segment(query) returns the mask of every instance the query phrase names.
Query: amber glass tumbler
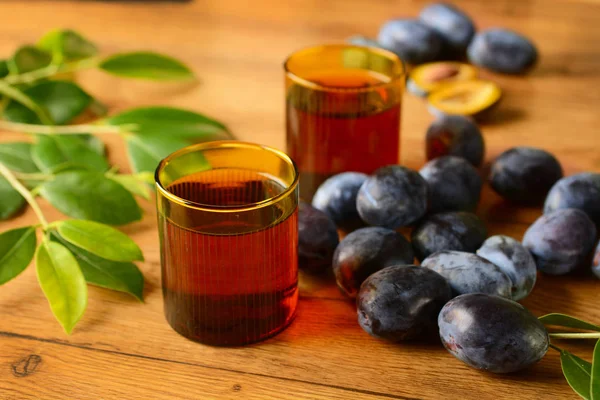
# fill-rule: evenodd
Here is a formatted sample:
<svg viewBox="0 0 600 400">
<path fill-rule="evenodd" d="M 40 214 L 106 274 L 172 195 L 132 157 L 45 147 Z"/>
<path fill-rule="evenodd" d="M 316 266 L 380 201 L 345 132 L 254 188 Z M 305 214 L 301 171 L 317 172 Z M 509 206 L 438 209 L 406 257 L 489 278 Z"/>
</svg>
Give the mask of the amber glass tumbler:
<svg viewBox="0 0 600 400">
<path fill-rule="evenodd" d="M 286 87 L 286 112 L 287 152 L 298 165 L 300 172 L 300 197 L 309 202 L 320 184 L 331 175 L 345 171 L 371 173 L 380 166 L 399 163 L 401 98 L 404 90 L 405 70 L 402 61 L 394 54 L 382 49 L 342 44 L 320 46 L 301 50 L 293 54 L 285 61 Z"/>
<path fill-rule="evenodd" d="M 156 172 L 158 219 L 161 250 L 162 281 L 165 316 L 172 328 L 187 338 L 211 345 L 241 345 L 263 340 L 283 330 L 293 320 L 298 300 L 297 236 L 298 174 L 294 162 L 282 152 L 263 146 L 241 142 L 227 141 L 194 145 L 175 152 L 161 162 Z"/>
</svg>

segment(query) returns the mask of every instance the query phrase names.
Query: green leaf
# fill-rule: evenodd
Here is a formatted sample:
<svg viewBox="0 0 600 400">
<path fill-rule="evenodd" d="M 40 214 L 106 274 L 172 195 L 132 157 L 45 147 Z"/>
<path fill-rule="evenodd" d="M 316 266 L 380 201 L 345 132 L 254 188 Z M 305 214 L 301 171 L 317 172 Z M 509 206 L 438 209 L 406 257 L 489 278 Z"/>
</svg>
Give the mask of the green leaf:
<svg viewBox="0 0 600 400">
<path fill-rule="evenodd" d="M 186 80 L 194 78 L 194 75 L 189 68 L 179 61 L 171 57 L 151 52 L 141 52 L 124 53 L 111 56 L 102 61 L 99 66 L 102 70 L 120 77 L 145 79 L 156 80 Z"/>
<path fill-rule="evenodd" d="M 141 251 L 137 244 L 127 235 L 112 227 L 97 222 L 82 220 L 67 220 L 57 223 L 57 229 L 60 235 L 66 240 L 72 244 L 107 260 L 126 262 L 129 261 L 143 261 L 143 256 Z"/>
<path fill-rule="evenodd" d="M 37 45 L 37 47 L 46 51 L 52 54 L 55 63 L 59 63 L 63 61 L 72 61 L 92 57 L 98 53 L 98 47 L 78 33 L 72 30 L 54 30 L 49 32 L 41 38 Z"/>
<path fill-rule="evenodd" d="M 556 313 L 551 313 L 538 318 L 539 320 L 546 325 L 560 326 L 565 327 L 585 330 L 600 331 L 600 326 L 582 320 L 568 315 Z"/>
<path fill-rule="evenodd" d="M 598 340 L 595 346 L 591 371 L 591 379 L 590 390 L 591 400 L 600 400 L 600 340 Z"/>
<path fill-rule="evenodd" d="M 58 125 L 67 124 L 83 112 L 93 101 L 92 97 L 88 94 L 75 83 L 67 81 L 43 81 L 35 84 L 25 89 L 23 93 L 29 98 L 45 110 L 47 110 L 52 121 Z M 28 107 L 20 102 L 14 101 L 10 101 L 7 105 L 4 111 L 4 117 L 10 121 L 33 124 L 38 124 L 42 123 L 38 115 Z"/>
<path fill-rule="evenodd" d="M 96 171 L 103 172 L 107 170 L 109 166 L 105 158 L 87 146 L 80 138 L 67 135 L 39 135 L 37 139 L 37 143 L 32 146 L 32 158 L 36 165 L 44 172 L 51 172 L 58 166 L 66 164 Z"/>
<path fill-rule="evenodd" d="M 8 67 L 12 74 L 20 74 L 33 71 L 50 65 L 53 56 L 48 52 L 30 45 L 26 45 L 18 49 L 15 53 L 12 59 L 8 60 Z"/>
<path fill-rule="evenodd" d="M 40 188 L 40 194 L 59 210 L 72 218 L 90 220 L 112 225 L 121 225 L 140 220 L 142 216 L 140 208 L 132 195 L 120 185 L 106 177 L 101 173 L 93 171 L 80 171 L 64 172 L 56 175 L 54 179 L 43 184 Z"/>
<path fill-rule="evenodd" d="M 87 282 L 97 286 L 130 294 L 137 298 L 138 300 L 143 301 L 144 278 L 141 272 L 136 265 L 130 262 L 120 262 L 110 261 L 99 257 L 82 249 L 72 245 L 57 234 L 53 234 L 53 240 L 59 241 L 72 252 L 78 262 Z"/>
<path fill-rule="evenodd" d="M 7 231 L 0 234 L 0 286 L 19 275 L 29 264 L 33 258 L 35 253 L 37 240 L 36 241 L 35 229 L 32 225 L 28 227 L 20 228 Z"/>
<path fill-rule="evenodd" d="M 49 115 L 48 111 L 31 99 L 27 94 L 4 82 L 0 81 L 0 93 L 22 105 L 33 112 L 37 118 L 37 120 L 42 122 L 43 124 L 52 125 L 53 121 Z M 17 111 L 13 111 L 12 120 L 6 114 L 6 108 L 3 114 L 5 118 L 9 119 L 16 122 L 28 122 L 27 118 L 31 118 L 31 114 L 27 113 L 23 116 L 18 114 L 19 109 L 17 107 Z M 23 121 L 17 121 L 20 117 Z"/>
<path fill-rule="evenodd" d="M 154 186 L 155 183 L 154 174 L 153 172 L 141 172 L 139 173 L 131 175 L 133 176 L 138 180 L 147 184 L 150 185 Z"/>
<path fill-rule="evenodd" d="M 70 334 L 76 324 L 82 316 L 87 306 L 87 286 L 77 261 L 67 248 L 58 243 L 45 240 L 39 247 L 36 253 L 36 269 L 39 283 L 49 303 L 53 313 L 62 326 L 66 333 Z"/>
<path fill-rule="evenodd" d="M 11 185 L 4 177 L 0 177 L 0 220 L 4 220 L 9 218 L 21 209 L 22 209 L 25 204 L 25 200 Z"/>
<path fill-rule="evenodd" d="M 7 64 L 6 60 L 0 60 L 0 78 L 2 78 L 8 75 L 9 73 L 8 65 Z"/>
<path fill-rule="evenodd" d="M 10 169 L 14 171 L 26 173 L 33 173 L 39 171 L 32 159 L 31 154 L 32 144 L 27 142 L 6 142 L 4 143 L 0 143 L 0 162 L 7 166 Z"/>
<path fill-rule="evenodd" d="M 590 400 L 591 371 L 592 367 L 591 363 L 584 360 L 565 350 L 560 350 L 560 357 L 563 373 L 568 383 L 575 392 L 585 399 Z"/>
<path fill-rule="evenodd" d="M 169 107 L 144 107 L 126 111 L 111 117 L 105 120 L 106 123 L 119 126 L 131 124 L 137 125 L 137 129 L 132 131 L 143 136 L 149 135 L 166 136 L 189 140 L 211 140 L 222 136 L 230 137 L 225 125 L 213 119 L 201 114 L 187 110 Z"/>
<path fill-rule="evenodd" d="M 150 198 L 149 189 L 148 185 L 144 182 L 140 180 L 134 175 L 109 175 L 108 177 L 113 180 L 117 182 L 121 185 L 131 193 L 135 195 L 139 196 L 147 200 L 151 199 Z"/>
<path fill-rule="evenodd" d="M 88 134 L 81 134 L 79 135 L 70 135 L 71 137 L 75 137 L 80 139 L 84 145 L 98 154 L 104 157 L 106 153 L 105 146 L 104 142 L 96 136 Z"/>
<path fill-rule="evenodd" d="M 170 138 L 166 136 L 149 136 L 141 137 L 134 135 L 128 135 L 126 138 L 128 154 L 132 167 L 135 172 L 154 172 L 161 160 L 173 152 L 188 145 L 188 143 L 184 141 Z"/>
</svg>

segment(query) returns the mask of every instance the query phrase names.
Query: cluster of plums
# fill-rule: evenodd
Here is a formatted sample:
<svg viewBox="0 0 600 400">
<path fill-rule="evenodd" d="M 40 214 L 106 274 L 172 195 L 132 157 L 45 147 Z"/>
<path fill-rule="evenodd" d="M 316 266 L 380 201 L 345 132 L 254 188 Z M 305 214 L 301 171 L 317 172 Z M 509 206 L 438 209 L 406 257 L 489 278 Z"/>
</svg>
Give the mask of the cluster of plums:
<svg viewBox="0 0 600 400">
<path fill-rule="evenodd" d="M 544 206 L 544 214 L 527 230 L 522 243 L 507 236 L 488 236 L 485 224 L 475 213 L 483 183 L 477 168 L 484 159 L 484 142 L 478 127 L 466 117 L 450 116 L 436 120 L 427 131 L 426 144 L 428 162 L 419 172 L 397 165 L 382 167 L 369 176 L 351 171 L 330 177 L 316 192 L 311 205 L 302 203 L 299 214 L 299 268 L 312 272 L 320 272 L 332 268 L 339 288 L 350 298 L 356 298 L 359 325 L 374 337 L 397 341 L 420 337 L 437 330 L 445 347 L 458 358 L 473 367 L 499 373 L 520 370 L 541 359 L 548 349 L 548 336 L 544 327 L 531 313 L 516 302 L 527 296 L 535 286 L 537 270 L 550 274 L 565 274 L 589 262 L 597 235 L 596 224 L 600 224 L 600 173 L 585 173 L 564 177 L 562 167 L 554 156 L 539 148 L 518 147 L 507 150 L 492 162 L 489 184 L 501 196 L 512 203 Z M 600 279 L 600 244 L 591 268 Z M 412 228 L 409 242 L 397 229 Z M 340 241 L 336 229 L 349 231 L 360 225 Z"/>
<path fill-rule="evenodd" d="M 442 60 L 460 60 L 466 57 L 473 64 L 501 73 L 515 74 L 524 72 L 536 63 L 538 53 L 533 43 L 525 37 L 515 32 L 502 28 L 493 28 L 477 32 L 473 20 L 465 13 L 453 5 L 442 3 L 434 3 L 424 8 L 417 18 L 404 18 L 389 20 L 382 25 L 376 40 L 361 36 L 355 36 L 349 39 L 355 44 L 381 47 L 392 51 L 408 64 L 415 65 Z"/>
<path fill-rule="evenodd" d="M 381 27 L 376 40 L 361 36 L 352 36 L 348 41 L 356 45 L 384 48 L 393 52 L 410 66 L 410 74 L 407 81 L 407 87 L 410 92 L 421 97 L 426 97 L 429 111 L 436 116 L 443 114 L 466 115 L 477 118 L 484 117 L 501 99 L 501 90 L 493 81 L 479 79 L 476 65 L 499 73 L 518 74 L 526 72 L 536 63 L 538 52 L 534 44 L 526 38 L 515 32 L 500 28 L 494 28 L 476 32 L 475 24 L 467 14 L 454 6 L 443 3 L 435 3 L 424 8 L 417 19 L 404 18 L 387 21 Z"/>
</svg>

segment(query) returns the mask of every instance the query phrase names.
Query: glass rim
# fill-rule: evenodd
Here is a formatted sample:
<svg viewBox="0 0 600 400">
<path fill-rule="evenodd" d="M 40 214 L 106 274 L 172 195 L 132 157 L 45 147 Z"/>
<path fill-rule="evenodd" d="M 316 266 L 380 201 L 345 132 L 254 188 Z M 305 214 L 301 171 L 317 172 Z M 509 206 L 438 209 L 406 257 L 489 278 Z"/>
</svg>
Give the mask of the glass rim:
<svg viewBox="0 0 600 400">
<path fill-rule="evenodd" d="M 299 179 L 299 171 L 295 162 L 284 152 L 271 147 L 254 143 L 234 140 L 224 140 L 222 141 L 212 141 L 190 145 L 171 153 L 160 162 L 155 171 L 154 178 L 155 184 L 159 191 L 168 201 L 176 203 L 184 207 L 202 211 L 227 213 L 245 211 L 251 211 L 275 204 L 286 198 L 295 190 L 298 185 Z M 286 163 L 292 169 L 294 178 L 291 184 L 287 185 L 284 191 L 274 196 L 258 202 L 253 202 L 242 205 L 230 206 L 223 206 L 213 205 L 191 201 L 176 195 L 168 191 L 164 186 L 160 179 L 160 174 L 168 164 L 170 162 L 184 155 L 205 150 L 219 148 L 231 148 L 260 150 L 269 152 Z"/>
<path fill-rule="evenodd" d="M 295 82 L 309 89 L 327 92 L 349 92 L 354 93 L 369 92 L 379 88 L 386 87 L 392 85 L 399 80 L 403 80 L 406 76 L 406 67 L 402 59 L 397 55 L 391 51 L 382 48 L 345 43 L 333 43 L 306 47 L 295 51 L 286 58 L 283 64 L 284 70 L 287 76 Z M 396 73 L 389 77 L 390 81 L 379 83 L 362 88 L 342 88 L 323 85 L 302 77 L 291 70 L 289 63 L 293 58 L 307 54 L 314 53 L 337 48 L 341 49 L 348 48 L 365 49 L 370 52 L 389 59 L 400 67 L 400 72 Z"/>
</svg>

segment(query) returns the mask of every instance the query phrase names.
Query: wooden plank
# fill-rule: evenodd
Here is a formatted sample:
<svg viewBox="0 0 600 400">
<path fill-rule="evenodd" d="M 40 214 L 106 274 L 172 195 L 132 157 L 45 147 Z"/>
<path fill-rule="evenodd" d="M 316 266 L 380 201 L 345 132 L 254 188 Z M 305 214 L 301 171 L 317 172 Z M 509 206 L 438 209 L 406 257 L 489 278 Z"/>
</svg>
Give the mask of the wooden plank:
<svg viewBox="0 0 600 400">
<path fill-rule="evenodd" d="M 457 398 L 467 390 L 473 397 L 508 399 L 517 391 L 525 398 L 532 398 L 543 388 L 544 395 L 568 398 L 573 396 L 561 373 L 557 354 L 552 352 L 538 365 L 524 373 L 508 377 L 481 373 L 470 369 L 447 353 L 438 342 L 391 344 L 371 338 L 358 327 L 353 304 L 348 301 L 305 298 L 301 299 L 298 318 L 285 332 L 264 343 L 241 348 L 216 348 L 193 343 L 179 336 L 169 328 L 162 315 L 161 293 L 155 285 L 157 278 L 156 272 L 145 271 L 153 287 L 146 297 L 148 304 L 143 305 L 100 289 L 90 290 L 90 307 L 72 337 L 65 337 L 60 328 L 53 320 L 30 270 L 20 279 L 20 284 L 5 287 L 0 298 L 2 320 L 0 329 L 6 337 L 33 335 L 42 339 L 63 341 L 82 346 L 157 358 L 162 358 L 204 366 L 332 385 L 402 397 L 435 398 L 446 396 Z M 594 320 L 600 320 L 599 312 L 595 309 L 595 298 L 589 294 L 598 292 L 600 282 L 580 279 L 577 286 L 565 286 L 563 278 L 541 279 L 535 293 L 524 303 L 539 315 L 549 311 L 568 312 Z M 589 354 L 592 343 L 582 343 L 573 348 L 581 355 Z M 427 388 L 426 393 L 417 389 Z"/>
<path fill-rule="evenodd" d="M 132 400 L 163 399 L 191 400 L 228 399 L 273 400 L 280 399 L 280 393 L 293 393 L 295 398 L 300 400 L 325 399 L 344 400 L 350 398 L 360 400 L 369 400 L 389 398 L 399 398 L 342 389 L 331 386 L 309 384 L 291 379 L 277 379 L 258 374 L 239 373 L 220 368 L 216 369 L 162 359 L 144 357 L 32 339 L 11 339 L 0 336 L 0 346 L 3 350 L 0 354 L 0 383 L 0 398 L 8 400 L 17 399 L 49 400 L 78 399 L 128 399 Z"/>
</svg>

